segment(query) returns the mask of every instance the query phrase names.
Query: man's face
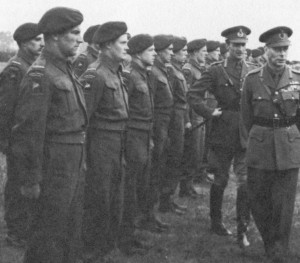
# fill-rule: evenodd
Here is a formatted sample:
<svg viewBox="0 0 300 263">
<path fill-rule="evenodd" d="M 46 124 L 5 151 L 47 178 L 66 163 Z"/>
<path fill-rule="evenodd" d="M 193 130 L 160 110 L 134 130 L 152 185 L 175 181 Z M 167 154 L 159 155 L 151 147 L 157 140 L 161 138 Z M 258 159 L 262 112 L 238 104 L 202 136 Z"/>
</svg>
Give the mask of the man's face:
<svg viewBox="0 0 300 263">
<path fill-rule="evenodd" d="M 218 61 L 220 56 L 220 48 L 217 48 L 217 49 L 213 51 L 208 53 L 208 57 L 212 60 L 214 61 Z"/>
<path fill-rule="evenodd" d="M 184 48 L 175 53 L 174 54 L 174 59 L 179 62 L 182 63 L 184 63 L 186 61 L 187 57 L 187 46 L 184 47 Z"/>
<path fill-rule="evenodd" d="M 154 62 L 156 54 L 154 45 L 151 46 L 145 50 L 139 55 L 138 55 L 140 59 L 145 66 L 152 66 Z"/>
<path fill-rule="evenodd" d="M 116 61 L 120 62 L 126 59 L 127 55 L 128 45 L 127 47 L 128 39 L 128 34 L 123 34 L 117 39 L 113 42 L 109 43 L 108 46 L 109 52 L 112 58 Z"/>
<path fill-rule="evenodd" d="M 271 67 L 280 68 L 284 67 L 286 63 L 288 52 L 288 46 L 284 46 L 280 47 L 266 47 L 266 52 L 265 52 L 267 59 L 268 63 Z"/>
<path fill-rule="evenodd" d="M 229 46 L 229 57 L 234 58 L 238 60 L 240 60 L 244 58 L 244 55 L 246 51 L 246 44 L 244 43 L 231 43 L 230 41 Z"/>
<path fill-rule="evenodd" d="M 161 59 L 163 63 L 170 63 L 172 55 L 173 55 L 173 44 L 172 44 L 165 49 L 161 51 L 158 52 L 159 56 Z"/>
<path fill-rule="evenodd" d="M 44 42 L 43 37 L 42 35 L 39 35 L 34 38 L 24 43 L 24 47 L 28 53 L 32 54 L 35 57 L 39 56 L 44 46 Z"/>
<path fill-rule="evenodd" d="M 205 46 L 203 47 L 199 50 L 195 52 L 195 56 L 198 63 L 205 63 L 206 58 L 208 54 L 207 49 L 207 47 Z"/>
<path fill-rule="evenodd" d="M 57 35 L 57 45 L 61 53 L 66 57 L 71 57 L 76 55 L 79 46 L 83 41 L 83 40 L 81 36 L 81 31 L 79 26 L 76 26 L 64 33 Z"/>
</svg>

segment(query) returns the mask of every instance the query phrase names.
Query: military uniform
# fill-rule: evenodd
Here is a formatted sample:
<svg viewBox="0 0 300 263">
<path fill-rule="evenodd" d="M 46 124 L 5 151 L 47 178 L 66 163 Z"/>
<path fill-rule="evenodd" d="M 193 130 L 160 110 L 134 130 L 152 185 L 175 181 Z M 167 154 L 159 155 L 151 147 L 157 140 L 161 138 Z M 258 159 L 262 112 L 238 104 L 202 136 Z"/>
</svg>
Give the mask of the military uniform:
<svg viewBox="0 0 300 263">
<path fill-rule="evenodd" d="M 240 108 L 241 86 L 245 77 L 248 72 L 254 69 L 254 66 L 240 59 L 234 59 L 230 57 L 222 62 L 215 64 L 202 74 L 202 78 L 194 84 L 189 93 L 189 101 L 194 110 L 206 119 L 212 119 L 211 130 L 208 137 L 209 151 L 208 161 L 214 171 L 215 179 L 210 192 L 210 213 L 212 226 L 212 230 L 222 235 L 230 234 L 222 224 L 222 202 L 224 191 L 227 185 L 229 176 L 229 171 L 232 160 L 235 174 L 237 175 L 239 183 L 238 187 L 237 208 L 238 234 L 245 232 L 249 220 L 250 214 L 246 191 L 246 168 L 244 160 L 247 135 L 244 130 L 240 121 Z M 222 110 L 222 115 L 218 117 L 213 118 L 212 114 L 215 110 L 207 106 L 204 102 L 203 97 L 206 91 L 211 92 L 216 98 L 218 105 Z M 246 41 L 246 34 L 252 32 L 245 27 L 235 27 L 228 30 L 232 39 L 245 43 Z"/>
<path fill-rule="evenodd" d="M 174 101 L 173 94 L 173 90 L 170 83 L 169 78 L 169 74 L 166 66 L 160 60 L 156 59 L 152 68 L 153 86 L 154 114 L 153 134 L 153 138 L 154 146 L 152 154 L 151 188 L 153 189 L 152 202 L 153 206 L 157 202 L 160 195 L 161 185 L 163 178 L 165 174 L 165 168 L 167 157 L 167 150 L 169 134 L 169 129 Z"/>
<path fill-rule="evenodd" d="M 181 64 L 173 59 L 172 62 L 172 67 L 167 67 L 170 75 L 170 81 L 173 92 L 173 96 L 174 102 L 169 125 L 169 144 L 167 148 L 167 156 L 165 176 L 162 183 L 161 200 L 163 202 L 171 202 L 170 197 L 174 194 L 178 184 L 181 174 L 181 164 L 183 155 L 184 145 L 184 134 L 186 118 L 187 106 L 187 100 L 186 96 L 187 92 L 187 86 L 185 78 L 181 68 Z M 160 209 L 161 209 L 164 204 L 160 204 Z"/>
<path fill-rule="evenodd" d="M 195 176 L 195 174 L 201 171 L 203 164 L 204 149 L 205 129 L 205 125 L 201 125 L 203 126 L 193 129 L 191 132 L 187 130 L 185 136 L 185 145 L 183 165 L 185 167 L 184 172 L 186 179 L 183 180 L 181 184 L 182 189 L 186 188 L 185 184 L 188 184 L 189 178 Z M 200 79 L 202 74 L 206 69 L 204 65 L 200 65 L 197 61 L 193 59 L 189 59 L 188 63 L 185 64 L 182 69 L 186 79 L 188 88 L 189 90 L 195 82 Z M 204 118 L 196 113 L 191 107 L 188 107 L 188 113 L 189 119 L 192 125 L 192 128 L 200 124 L 204 121 Z"/>
<path fill-rule="evenodd" d="M 85 133 L 85 129 L 87 125 L 87 117 L 82 89 L 71 72 L 71 65 L 57 58 L 45 49 L 42 54 L 30 69 L 25 77 L 21 87 L 21 92 L 15 115 L 15 123 L 12 133 L 12 153 L 17 174 L 22 185 L 33 185 L 37 183 L 41 184 L 41 193 L 35 208 L 37 215 L 32 227 L 33 231 L 25 257 L 25 262 L 69 262 L 74 262 L 77 256 L 80 245 L 81 220 L 84 176 L 83 172 Z"/>
<path fill-rule="evenodd" d="M 6 154 L 7 166 L 7 180 L 5 188 L 5 219 L 8 230 L 8 236 L 13 235 L 21 239 L 26 239 L 28 235 L 29 226 L 31 219 L 29 215 L 29 207 L 31 202 L 22 196 L 20 190 L 21 184 L 20 186 L 18 175 L 13 171 L 16 169 L 12 166 L 13 162 L 11 159 L 10 142 L 11 138 L 11 130 L 13 123 L 13 116 L 18 97 L 20 90 L 20 83 L 29 67 L 34 62 L 35 58 L 26 53 L 22 50 L 19 50 L 16 56 L 11 59 L 6 67 L 2 72 L 0 78 L 1 85 L 0 110 L 1 144 L 3 152 Z"/>
<path fill-rule="evenodd" d="M 118 66 L 114 65 L 111 59 L 103 54 L 101 57 L 101 65 L 97 68 L 91 68 L 86 71 L 80 79 L 84 86 L 84 90 L 90 122 L 88 133 L 88 142 L 87 147 L 88 151 L 87 172 L 86 203 L 86 231 L 85 240 L 88 246 L 93 246 L 100 249 L 104 254 L 113 248 L 118 237 L 122 217 L 124 192 L 125 161 L 126 125 L 128 118 L 128 101 L 127 90 L 123 83 L 121 75 L 121 65 Z"/>
<path fill-rule="evenodd" d="M 89 65 L 90 65 L 97 60 L 99 53 L 99 51 L 95 50 L 93 47 L 89 46 L 87 46 L 86 51 L 85 51 L 78 56 L 75 60 L 73 64 L 74 72 L 77 77 L 80 77 L 87 69 Z"/>
<path fill-rule="evenodd" d="M 281 262 L 285 262 L 291 228 L 300 160 L 300 134 L 295 124 L 299 113 L 300 73 L 286 66 L 279 72 L 275 73 L 268 64 L 263 67 L 253 71 L 247 76 L 243 87 L 242 102 L 242 115 L 244 123 L 249 133 L 246 161 L 248 168 L 248 185 L 252 214 L 258 229 L 262 237 L 267 255 L 273 257 L 275 253 L 284 257 Z M 288 29 L 280 27 L 268 31 L 260 36 L 260 41 L 265 42 L 270 41 L 270 46 L 289 46 L 288 36 L 292 34 Z"/>
</svg>

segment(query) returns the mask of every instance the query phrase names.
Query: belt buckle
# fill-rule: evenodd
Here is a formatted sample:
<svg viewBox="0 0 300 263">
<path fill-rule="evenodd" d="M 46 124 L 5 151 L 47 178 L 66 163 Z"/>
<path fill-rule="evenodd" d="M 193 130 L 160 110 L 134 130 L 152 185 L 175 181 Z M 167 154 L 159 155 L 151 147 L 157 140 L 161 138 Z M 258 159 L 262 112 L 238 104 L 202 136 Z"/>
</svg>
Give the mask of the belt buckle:
<svg viewBox="0 0 300 263">
<path fill-rule="evenodd" d="M 279 127 L 280 122 L 280 118 L 276 117 L 272 119 L 273 123 L 273 128 L 279 128 L 280 126 Z"/>
</svg>

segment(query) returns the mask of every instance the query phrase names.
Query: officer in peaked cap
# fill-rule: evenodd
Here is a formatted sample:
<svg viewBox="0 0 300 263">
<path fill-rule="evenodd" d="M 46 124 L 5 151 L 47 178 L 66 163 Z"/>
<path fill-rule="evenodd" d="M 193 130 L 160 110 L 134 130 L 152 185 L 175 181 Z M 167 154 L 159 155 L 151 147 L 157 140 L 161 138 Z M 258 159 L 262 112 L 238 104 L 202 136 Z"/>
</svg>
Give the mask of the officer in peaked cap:
<svg viewBox="0 0 300 263">
<path fill-rule="evenodd" d="M 299 118 L 298 106 L 300 86 L 300 73 L 288 67 L 286 63 L 292 30 L 284 25 L 270 29 L 259 36 L 259 40 L 265 44 L 265 54 L 267 58 L 267 64 L 249 73 L 245 80 L 242 98 L 242 117 L 249 134 L 248 146 L 246 156 L 246 161 L 248 168 L 248 187 L 252 214 L 257 227 L 262 237 L 267 255 L 274 262 L 288 262 L 289 240 L 292 222 L 300 163 L 300 141 L 296 139 L 300 136 L 297 126 Z"/>
<path fill-rule="evenodd" d="M 238 179 L 237 196 L 237 232 L 238 244 L 242 247 L 249 245 L 246 234 L 250 216 L 246 185 L 247 171 L 245 163 L 245 152 L 247 136 L 240 120 L 240 105 L 241 89 L 243 80 L 247 73 L 256 67 L 244 61 L 244 57 L 245 47 L 248 40 L 247 36 L 250 34 L 251 30 L 244 26 L 237 26 L 225 30 L 220 34 L 225 38 L 228 46 L 229 54 L 228 58 L 223 61 L 215 63 L 205 72 L 200 80 L 195 83 L 188 94 L 188 98 L 191 106 L 197 113 L 208 119 L 212 119 L 212 125 L 208 136 L 209 152 L 209 164 L 213 167 L 215 178 L 210 190 L 210 206 L 211 230 L 219 235 L 230 235 L 231 233 L 224 225 L 222 221 L 222 209 L 223 195 L 229 179 L 229 171 L 232 161 L 234 161 L 234 171 Z M 216 98 L 218 104 L 218 108 L 212 108 L 205 104 L 202 95 L 207 91 L 211 92 Z"/>
<path fill-rule="evenodd" d="M 217 61 L 219 61 L 220 51 L 220 43 L 219 41 L 215 41 L 211 40 L 212 41 L 207 41 L 206 46 L 207 46 L 207 50 L 208 54 L 206 58 L 206 65 L 208 65 L 208 66 Z"/>
<path fill-rule="evenodd" d="M 193 129 L 192 128 L 203 122 L 203 118 L 197 114 L 189 106 L 187 115 L 191 125 L 186 126 L 183 160 L 183 172 L 182 179 L 180 183 L 179 197 L 186 197 L 197 198 L 197 193 L 193 186 L 193 181 L 196 174 L 200 174 L 200 179 L 201 181 L 205 174 L 203 167 L 203 158 L 204 144 L 205 130 L 204 126 Z M 189 59 L 187 63 L 185 63 L 182 69 L 187 83 L 188 90 L 196 81 L 200 79 L 202 74 L 205 70 L 205 63 L 207 55 L 206 39 L 196 39 L 187 43 L 187 50 L 189 55 Z"/>
<path fill-rule="evenodd" d="M 74 71 L 76 76 L 79 77 L 85 72 L 89 65 L 90 65 L 98 59 L 99 51 L 99 46 L 93 42 L 93 38 L 96 31 L 100 25 L 95 25 L 90 27 L 89 27 L 86 31 L 83 36 L 83 40 L 88 44 L 85 51 L 80 54 L 75 60 L 73 63 Z"/>
<path fill-rule="evenodd" d="M 12 133 L 12 153 L 15 159 L 17 173 L 21 180 L 21 193 L 27 198 L 31 199 L 34 204 L 33 209 L 37 214 L 32 226 L 32 230 L 24 258 L 24 262 L 29 263 L 54 262 L 59 263 L 72 263 L 77 261 L 81 249 L 80 244 L 84 181 L 85 131 L 88 121 L 82 89 L 74 76 L 70 62 L 70 58 L 75 55 L 78 47 L 82 41 L 79 26 L 83 20 L 83 16 L 78 10 L 62 7 L 56 7 L 46 12 L 39 21 L 38 28 L 44 34 L 45 46 L 41 54 L 27 72 L 21 84 L 21 92 L 15 112 L 15 123 Z M 72 41 L 65 41 L 71 37 Z"/>
<path fill-rule="evenodd" d="M 43 38 L 36 23 L 26 23 L 19 26 L 14 32 L 13 37 L 19 47 L 17 54 L 10 60 L 0 75 L 0 84 L 1 88 L 0 97 L 0 151 L 6 154 L 7 166 L 7 180 L 4 193 L 5 207 L 5 219 L 8 230 L 6 239 L 9 244 L 16 245 L 24 245 L 25 241 L 28 237 L 29 223 L 31 219 L 29 218 L 30 212 L 29 206 L 32 202 L 20 194 L 20 181 L 18 177 L 14 172 L 14 162 L 10 147 L 11 146 L 10 139 L 12 126 L 14 121 L 13 117 L 15 105 L 17 104 L 20 87 L 21 82 L 25 74 L 31 65 L 40 54 L 44 45 Z"/>
</svg>

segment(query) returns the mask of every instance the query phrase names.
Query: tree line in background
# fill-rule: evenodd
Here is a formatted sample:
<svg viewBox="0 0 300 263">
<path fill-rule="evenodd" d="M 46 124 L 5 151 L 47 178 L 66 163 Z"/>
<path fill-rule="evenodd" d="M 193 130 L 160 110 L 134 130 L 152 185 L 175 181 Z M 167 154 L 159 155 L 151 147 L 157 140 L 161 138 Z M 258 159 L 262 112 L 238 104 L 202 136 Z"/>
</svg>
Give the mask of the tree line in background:
<svg viewBox="0 0 300 263">
<path fill-rule="evenodd" d="M 11 32 L 7 31 L 5 31 L 0 32 L 0 62 L 6 62 L 12 57 L 15 55 L 17 48 L 12 36 Z"/>
</svg>

